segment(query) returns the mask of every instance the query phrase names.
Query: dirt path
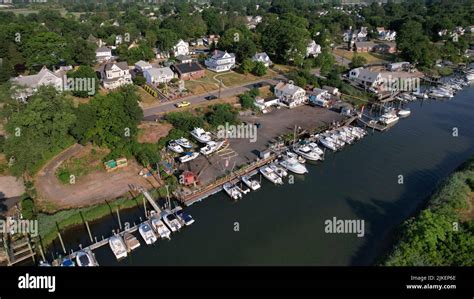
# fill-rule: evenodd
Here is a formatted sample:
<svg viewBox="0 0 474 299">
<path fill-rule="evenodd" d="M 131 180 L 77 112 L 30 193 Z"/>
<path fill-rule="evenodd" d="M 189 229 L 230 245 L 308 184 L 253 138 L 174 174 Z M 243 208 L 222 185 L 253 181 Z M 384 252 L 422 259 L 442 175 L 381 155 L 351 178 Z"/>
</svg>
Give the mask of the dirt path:
<svg viewBox="0 0 474 299">
<path fill-rule="evenodd" d="M 129 191 L 131 185 L 136 186 L 142 186 L 149 189 L 153 186 L 151 182 L 144 178 L 137 175 L 141 168 L 136 162 L 130 161 L 128 166 L 122 169 L 109 173 L 102 171 L 93 172 L 83 177 L 72 185 L 66 185 L 61 183 L 56 176 L 56 171 L 62 162 L 74 156 L 80 155 L 85 148 L 77 143 L 55 157 L 47 164 L 43 168 L 37 175 L 35 179 L 35 185 L 38 192 L 38 198 L 40 205 L 48 209 L 62 209 L 87 206 L 99 203 L 119 197 L 123 195 Z"/>
</svg>

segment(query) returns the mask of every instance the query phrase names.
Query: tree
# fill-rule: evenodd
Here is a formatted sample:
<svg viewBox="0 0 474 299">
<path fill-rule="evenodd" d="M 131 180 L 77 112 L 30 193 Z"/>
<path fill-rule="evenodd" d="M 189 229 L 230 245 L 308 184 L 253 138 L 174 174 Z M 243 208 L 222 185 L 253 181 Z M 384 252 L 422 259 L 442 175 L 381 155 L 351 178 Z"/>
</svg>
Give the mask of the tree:
<svg viewBox="0 0 474 299">
<path fill-rule="evenodd" d="M 172 30 L 168 29 L 160 29 L 159 31 L 158 29 L 156 36 L 157 38 L 156 47 L 163 51 L 167 51 L 171 50 L 173 46 L 177 43 L 178 39 L 179 39 L 177 34 Z"/>
<path fill-rule="evenodd" d="M 237 118 L 237 111 L 234 110 L 230 104 L 217 104 L 210 106 L 211 110 L 210 112 L 206 114 L 206 118 L 209 124 L 214 127 L 228 123 L 229 124 L 233 124 L 236 122 Z"/>
<path fill-rule="evenodd" d="M 240 65 L 239 69 L 240 69 L 241 72 L 245 74 L 250 72 L 254 70 L 255 64 L 251 59 L 244 59 Z"/>
<path fill-rule="evenodd" d="M 13 68 L 9 60 L 5 58 L 0 64 L 0 83 L 3 82 L 7 82 L 13 75 Z"/>
<path fill-rule="evenodd" d="M 367 62 L 367 59 L 365 57 L 361 56 L 356 53 L 354 53 L 354 54 L 351 61 L 350 66 L 352 68 L 356 68 L 364 66 Z"/>
<path fill-rule="evenodd" d="M 437 53 L 436 50 L 431 43 L 428 37 L 423 32 L 422 24 L 418 22 L 414 21 L 408 21 L 402 25 L 397 35 L 397 47 L 401 52 L 402 57 L 413 63 L 418 63 L 424 66 L 428 66 L 433 65 L 437 57 Z"/>
<path fill-rule="evenodd" d="M 85 98 L 85 97 L 89 97 L 96 94 L 99 88 L 99 78 L 98 80 L 95 70 L 88 66 L 81 66 L 75 71 L 68 72 L 68 78 L 74 79 L 74 84 L 71 91 L 74 96 Z M 90 83 L 93 86 L 89 86 Z"/>
<path fill-rule="evenodd" d="M 25 45 L 25 55 L 27 59 L 27 66 L 30 68 L 34 66 L 39 66 L 46 65 L 47 67 L 51 67 L 58 64 L 61 60 L 67 60 L 71 57 L 66 57 L 66 42 L 63 37 L 53 32 L 40 32 L 28 40 Z"/>
<path fill-rule="evenodd" d="M 75 39 L 72 43 L 72 58 L 75 64 L 78 65 L 92 65 L 95 61 L 95 46 L 92 44 L 81 38 L 77 38 L 79 39 Z"/>
<path fill-rule="evenodd" d="M 266 74 L 267 70 L 267 69 L 264 63 L 259 61 L 257 63 L 256 61 L 254 68 L 252 69 L 252 73 L 257 76 L 264 76 Z"/>
</svg>

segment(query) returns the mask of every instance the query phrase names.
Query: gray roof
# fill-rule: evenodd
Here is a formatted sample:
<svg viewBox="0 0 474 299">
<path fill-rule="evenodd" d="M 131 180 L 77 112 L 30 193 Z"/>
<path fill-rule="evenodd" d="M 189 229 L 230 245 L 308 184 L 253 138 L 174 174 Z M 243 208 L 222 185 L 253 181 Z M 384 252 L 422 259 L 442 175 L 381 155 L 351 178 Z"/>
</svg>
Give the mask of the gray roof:
<svg viewBox="0 0 474 299">
<path fill-rule="evenodd" d="M 106 71 L 111 69 L 114 64 L 118 66 L 120 69 L 125 70 L 129 70 L 129 68 L 127 62 L 111 62 L 113 63 L 108 63 L 105 65 L 105 69 Z"/>
<path fill-rule="evenodd" d="M 283 93 L 293 95 L 297 93 L 299 91 L 303 91 L 305 90 L 300 87 L 295 85 L 289 84 L 283 82 L 279 82 L 275 87 L 275 89 L 281 90 Z"/>
<path fill-rule="evenodd" d="M 39 82 L 46 76 L 54 76 L 58 78 L 62 78 L 63 72 L 58 72 L 54 73 L 45 67 L 43 67 L 39 73 L 34 75 L 24 76 L 20 76 L 13 79 L 14 82 L 19 85 L 33 88 L 36 87 Z"/>
<path fill-rule="evenodd" d="M 107 47 L 103 46 L 104 47 L 101 47 L 96 50 L 96 54 L 98 52 L 111 52 L 111 49 Z"/>
<path fill-rule="evenodd" d="M 149 73 L 152 76 L 156 78 L 165 76 L 166 77 L 173 76 L 174 74 L 170 67 L 166 67 L 158 68 L 153 67 L 153 68 L 145 70 L 145 72 Z"/>
<path fill-rule="evenodd" d="M 218 59 L 224 58 L 222 57 L 227 54 L 231 56 L 229 57 L 235 57 L 235 54 L 233 53 L 228 53 L 225 51 L 216 50 L 212 53 L 212 55 L 213 53 L 212 58 L 217 60 Z"/>
<path fill-rule="evenodd" d="M 134 64 L 136 65 L 134 66 L 145 67 L 151 66 L 151 64 L 145 61 L 141 60 L 140 60 Z"/>
</svg>

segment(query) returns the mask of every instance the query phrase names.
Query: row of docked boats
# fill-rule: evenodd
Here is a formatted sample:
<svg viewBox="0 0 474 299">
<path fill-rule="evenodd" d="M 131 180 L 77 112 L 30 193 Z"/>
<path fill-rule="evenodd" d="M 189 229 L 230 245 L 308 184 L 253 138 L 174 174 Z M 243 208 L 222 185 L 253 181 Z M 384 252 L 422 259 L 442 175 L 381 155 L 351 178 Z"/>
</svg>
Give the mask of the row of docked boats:
<svg viewBox="0 0 474 299">
<path fill-rule="evenodd" d="M 201 154 L 207 156 L 211 155 L 219 150 L 225 145 L 225 141 L 213 141 L 210 133 L 201 128 L 194 128 L 190 133 L 191 136 L 200 143 L 205 145 L 198 151 L 190 151 L 193 147 L 192 143 L 187 139 L 183 137 L 169 142 L 167 148 L 171 151 L 178 154 L 183 154 L 179 159 L 181 163 L 185 163 L 191 161 L 195 159 Z"/>
<path fill-rule="evenodd" d="M 345 126 L 336 129 L 330 130 L 320 134 L 315 135 L 314 137 L 320 144 L 329 149 L 333 151 L 336 151 L 341 149 L 347 145 L 353 144 L 353 143 L 367 135 L 367 131 L 359 127 L 351 126 Z"/>
<path fill-rule="evenodd" d="M 469 81 L 465 79 L 458 77 L 453 77 L 442 84 L 436 87 L 430 88 L 427 92 L 428 97 L 435 98 L 453 98 L 456 93 L 469 85 Z"/>
</svg>

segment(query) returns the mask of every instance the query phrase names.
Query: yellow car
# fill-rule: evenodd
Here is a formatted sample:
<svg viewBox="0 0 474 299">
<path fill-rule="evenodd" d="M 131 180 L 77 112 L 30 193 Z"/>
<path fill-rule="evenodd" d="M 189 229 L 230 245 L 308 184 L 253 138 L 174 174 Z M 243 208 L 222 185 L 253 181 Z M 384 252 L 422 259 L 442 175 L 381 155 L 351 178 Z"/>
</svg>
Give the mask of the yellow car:
<svg viewBox="0 0 474 299">
<path fill-rule="evenodd" d="M 183 101 L 178 103 L 177 102 L 176 107 L 181 108 L 185 107 L 190 106 L 191 103 L 187 101 Z"/>
</svg>

